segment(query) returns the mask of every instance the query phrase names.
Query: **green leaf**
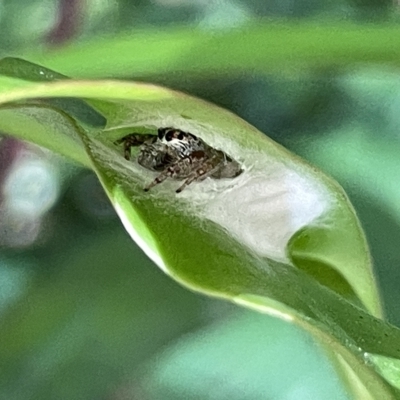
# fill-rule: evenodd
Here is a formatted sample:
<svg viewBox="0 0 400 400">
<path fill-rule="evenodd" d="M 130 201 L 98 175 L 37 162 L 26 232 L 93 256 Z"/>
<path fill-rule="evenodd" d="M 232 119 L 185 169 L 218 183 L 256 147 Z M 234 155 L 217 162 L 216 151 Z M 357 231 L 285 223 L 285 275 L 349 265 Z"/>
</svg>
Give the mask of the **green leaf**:
<svg viewBox="0 0 400 400">
<path fill-rule="evenodd" d="M 0 70 L 2 75 L 27 81 L 40 82 L 48 82 L 56 80 L 70 79 L 64 75 L 39 65 L 19 58 L 7 57 L 0 60 Z"/>
<path fill-rule="evenodd" d="M 394 386 L 400 389 L 400 360 L 373 354 L 369 356 L 372 362 L 376 365 L 379 372 Z"/>
<path fill-rule="evenodd" d="M 333 261 L 331 266 L 337 269 L 348 281 L 357 295 L 372 312 L 379 314 L 380 307 L 364 237 L 352 209 L 340 188 L 320 173 L 294 157 L 238 118 L 223 110 L 187 96 L 150 85 L 109 82 L 98 83 L 70 81 L 15 93 L 3 97 L 7 102 L 15 96 L 17 101 L 22 97 L 69 96 L 72 90 L 77 96 L 101 98 L 107 85 L 112 85 L 116 93 L 116 99 L 135 99 L 135 103 L 118 105 L 114 104 L 97 103 L 97 107 L 106 116 L 108 121 L 106 129 L 108 141 L 104 134 L 97 137 L 109 145 L 118 137 L 113 131 L 136 126 L 140 127 L 153 125 L 153 131 L 159 126 L 180 125 L 185 129 L 197 134 L 215 147 L 220 148 L 232 147 L 232 152 L 239 152 L 237 159 L 248 157 L 249 168 L 253 170 L 243 189 L 239 187 L 237 196 L 241 197 L 246 190 L 250 193 L 263 187 L 267 188 L 260 198 L 251 198 L 249 200 L 267 204 L 270 197 L 284 193 L 284 197 L 277 198 L 283 202 L 292 202 L 282 209 L 280 204 L 257 211 L 249 209 L 250 214 L 231 224 L 231 216 L 227 215 L 224 221 L 213 221 L 227 229 L 234 230 L 233 237 L 243 233 L 244 222 L 255 223 L 252 219 L 258 220 L 265 215 L 264 226 L 250 226 L 241 240 L 261 257 L 268 257 L 280 262 L 288 262 L 286 245 L 300 230 L 304 239 L 303 226 L 314 225 L 307 230 L 308 240 L 292 239 L 290 256 L 300 259 L 312 250 L 315 255 L 320 249 L 314 242 L 314 237 L 323 251 L 323 257 Z M 358 245 L 347 249 L 347 258 L 352 260 L 351 268 L 346 263 L 334 262 L 340 258 L 337 244 L 329 242 L 329 236 L 336 235 L 338 243 L 343 238 L 342 246 L 347 244 L 348 237 L 343 237 L 345 231 Z M 144 172 L 139 169 L 137 177 L 128 171 L 128 180 L 142 181 Z M 228 131 L 231 143 L 224 143 L 217 134 L 222 135 Z M 324 218 L 332 219 L 336 224 L 336 229 L 325 229 L 329 221 Z M 227 201 L 233 193 L 227 191 L 228 195 L 223 194 L 223 201 Z M 270 178 L 262 182 L 263 174 L 269 174 Z M 324 215 L 324 207 L 329 208 L 329 216 Z M 218 211 L 208 210 L 215 213 L 212 218 L 217 218 Z M 312 221 L 320 218 L 322 222 L 316 223 Z M 258 240 L 257 234 L 266 240 Z M 112 152 L 108 157 L 115 158 Z M 182 193 L 181 200 L 186 196 Z M 308 219 L 308 223 L 301 219 Z"/>
<path fill-rule="evenodd" d="M 275 315 L 299 325 L 308 331 L 327 348 L 331 358 L 342 372 L 352 393 L 358 396 L 367 394 L 372 398 L 395 398 L 397 392 L 380 377 L 363 353 L 367 352 L 400 359 L 400 330 L 372 316 L 361 308 L 361 303 L 373 314 L 380 316 L 380 303 L 374 283 L 370 260 L 364 237 L 353 210 L 341 188 L 330 179 L 269 139 L 233 114 L 207 103 L 176 92 L 150 85 L 111 81 L 70 81 L 28 86 L 0 94 L 0 102 L 6 103 L 39 97 L 73 97 L 94 99 L 89 103 L 108 119 L 105 130 L 85 130 L 76 123 L 70 125 L 80 137 L 93 167 L 116 209 L 126 229 L 152 260 L 169 275 L 191 289 L 229 300 L 264 313 Z M 222 149 L 243 165 L 244 173 L 234 180 L 209 180 L 193 184 L 179 195 L 174 192 L 178 184 L 170 179 L 146 193 L 142 188 L 153 179 L 155 174 L 122 157 L 122 150 L 112 143 L 126 131 L 155 132 L 159 126 L 174 126 L 196 134 L 213 147 Z M 324 279 L 325 270 L 337 278 L 332 284 Z M 18 136 L 26 135 L 20 126 Z"/>
<path fill-rule="evenodd" d="M 81 137 L 77 133 L 77 126 L 75 121 L 67 114 L 44 104 L 41 105 L 28 103 L 23 105 L 8 105 L 0 108 L 0 130 L 19 139 L 30 141 L 36 144 L 47 148 L 87 167 L 91 167 L 90 160 L 82 145 Z"/>
<path fill-rule="evenodd" d="M 57 80 L 62 80 L 69 79 L 68 77 L 43 67 L 18 58 L 7 57 L 0 60 L 0 75 L 12 78 L 11 83 L 24 85 L 28 82 L 49 82 Z M 85 102 L 79 99 L 55 98 L 50 99 L 41 99 L 40 102 L 63 110 L 86 125 L 97 127 L 104 127 L 106 122 L 103 116 L 97 112 Z M 3 83 L 0 78 L 1 87 L 7 88 L 11 80 L 7 79 Z"/>
</svg>

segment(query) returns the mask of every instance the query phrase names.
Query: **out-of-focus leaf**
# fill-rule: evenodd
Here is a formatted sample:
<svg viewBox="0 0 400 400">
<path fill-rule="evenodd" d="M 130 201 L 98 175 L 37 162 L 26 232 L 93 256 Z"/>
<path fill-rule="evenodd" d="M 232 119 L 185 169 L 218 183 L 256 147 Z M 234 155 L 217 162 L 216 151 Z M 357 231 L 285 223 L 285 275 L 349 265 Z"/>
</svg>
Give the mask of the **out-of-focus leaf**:
<svg viewBox="0 0 400 400">
<path fill-rule="evenodd" d="M 80 239 L 73 252 L 67 249 L 49 258 L 48 254 L 39 259 L 42 270 L 12 305 L 10 312 L 4 314 L 0 322 L 0 398 L 9 400 L 26 399 L 32 400 L 49 399 L 58 399 L 62 400 L 100 398 L 106 394 L 147 357 L 181 333 L 193 328 L 202 322 L 201 307 L 199 299 L 168 281 L 157 271 L 123 231 L 114 229 L 85 238 L 80 232 L 74 232 Z M 119 262 L 114 261 L 117 253 Z"/>
<path fill-rule="evenodd" d="M 45 54 L 24 54 L 24 57 L 60 71 L 70 76 L 81 77 L 147 77 L 179 74 L 189 76 L 193 74 L 204 76 L 234 75 L 252 72 L 261 74 L 298 72 L 306 68 L 329 68 L 362 62 L 399 64 L 400 54 L 400 28 L 397 24 L 325 23 L 281 23 L 268 21 L 264 22 L 247 24 L 237 29 L 221 32 L 198 30 L 188 27 L 182 27 L 159 30 L 146 30 L 130 32 L 108 38 L 97 38 L 91 42 L 78 44 Z"/>
<path fill-rule="evenodd" d="M 229 398 L 233 400 L 268 399 L 294 399 L 298 400 L 325 399 L 343 400 L 348 398 L 334 373 L 332 366 L 325 362 L 321 363 L 321 352 L 298 328 L 275 319 L 247 313 L 237 313 L 180 340 L 164 349 L 142 368 L 142 376 L 139 382 L 146 395 L 153 400 L 186 400 L 211 398 L 216 400 Z M 138 383 L 136 379 L 134 390 Z"/>
</svg>

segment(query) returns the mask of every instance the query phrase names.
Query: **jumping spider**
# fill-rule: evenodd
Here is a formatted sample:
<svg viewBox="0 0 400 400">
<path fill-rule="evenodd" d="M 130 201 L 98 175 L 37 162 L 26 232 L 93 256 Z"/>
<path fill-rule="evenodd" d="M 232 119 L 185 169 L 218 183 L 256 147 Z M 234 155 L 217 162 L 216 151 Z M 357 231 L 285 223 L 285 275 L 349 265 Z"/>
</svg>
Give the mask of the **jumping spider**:
<svg viewBox="0 0 400 400">
<path fill-rule="evenodd" d="M 148 185 L 143 189 L 146 191 L 170 177 L 177 180 L 184 180 L 183 184 L 176 190 L 177 193 L 181 192 L 185 187 L 195 181 L 201 181 L 208 177 L 216 179 L 227 178 L 234 178 L 242 173 L 242 169 L 238 162 L 234 160 L 225 153 L 210 146 L 201 139 L 190 133 L 170 127 L 158 128 L 158 135 L 143 134 L 131 133 L 116 141 L 115 144 L 123 144 L 125 159 L 130 160 L 131 156 L 131 147 L 140 146 L 140 151 L 137 158 L 138 163 L 145 168 L 161 173 Z"/>
</svg>

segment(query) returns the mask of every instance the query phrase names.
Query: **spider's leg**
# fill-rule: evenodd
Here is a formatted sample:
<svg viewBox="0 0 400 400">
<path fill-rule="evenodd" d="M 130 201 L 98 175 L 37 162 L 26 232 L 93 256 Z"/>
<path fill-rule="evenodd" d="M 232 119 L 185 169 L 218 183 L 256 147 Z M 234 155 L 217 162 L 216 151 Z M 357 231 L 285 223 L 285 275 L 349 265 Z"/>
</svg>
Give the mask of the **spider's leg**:
<svg viewBox="0 0 400 400">
<path fill-rule="evenodd" d="M 198 163 L 200 157 L 204 156 L 204 152 L 198 152 L 198 154 L 193 153 L 182 158 L 174 163 L 171 164 L 164 169 L 144 190 L 147 191 L 156 185 L 162 182 L 169 177 L 186 177 L 191 176 L 190 171 L 193 167 L 193 163 Z"/>
<path fill-rule="evenodd" d="M 153 135 L 147 134 L 143 134 L 131 133 L 115 141 L 114 144 L 118 145 L 123 143 L 124 149 L 124 155 L 125 159 L 130 160 L 131 152 L 131 147 L 136 147 L 141 145 L 150 140 L 154 139 L 156 137 Z"/>
<path fill-rule="evenodd" d="M 205 179 L 209 176 L 213 174 L 219 167 L 219 162 L 217 157 L 213 155 L 213 157 L 207 160 L 198 168 L 191 174 L 188 177 L 180 187 L 176 191 L 176 193 L 180 193 L 190 184 L 195 181 L 200 181 Z"/>
<path fill-rule="evenodd" d="M 163 171 L 148 185 L 143 190 L 148 191 L 153 187 L 161 183 L 169 177 L 171 177 L 174 175 L 179 174 L 180 169 L 181 169 L 180 165 L 184 159 L 169 166 Z"/>
<path fill-rule="evenodd" d="M 173 173 L 169 172 L 172 167 L 170 166 L 160 174 L 148 185 L 144 188 L 144 191 L 148 191 L 153 187 L 161 183 L 166 179 Z"/>
</svg>

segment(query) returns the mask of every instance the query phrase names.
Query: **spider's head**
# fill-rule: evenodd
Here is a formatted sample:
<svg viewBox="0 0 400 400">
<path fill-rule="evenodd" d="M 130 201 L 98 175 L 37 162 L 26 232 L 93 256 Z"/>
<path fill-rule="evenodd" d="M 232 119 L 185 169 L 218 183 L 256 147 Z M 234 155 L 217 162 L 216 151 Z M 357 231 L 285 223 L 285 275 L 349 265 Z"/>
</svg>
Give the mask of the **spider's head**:
<svg viewBox="0 0 400 400">
<path fill-rule="evenodd" d="M 182 130 L 169 127 L 165 128 L 158 128 L 158 139 L 167 146 L 176 150 L 184 156 L 189 154 L 194 151 L 199 150 L 199 146 L 201 142 L 196 136 L 190 133 L 182 131 Z"/>
<path fill-rule="evenodd" d="M 163 141 L 168 142 L 170 142 L 176 140 L 184 141 L 197 140 L 197 137 L 191 133 L 185 132 L 179 129 L 176 129 L 171 127 L 168 127 L 164 128 L 159 128 L 158 131 L 158 138 Z"/>
</svg>

